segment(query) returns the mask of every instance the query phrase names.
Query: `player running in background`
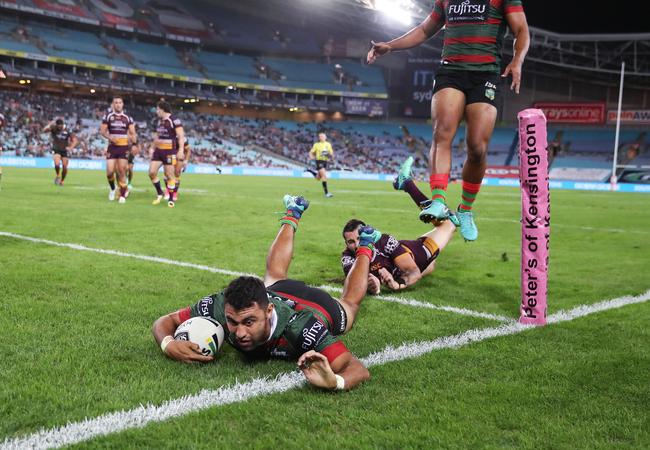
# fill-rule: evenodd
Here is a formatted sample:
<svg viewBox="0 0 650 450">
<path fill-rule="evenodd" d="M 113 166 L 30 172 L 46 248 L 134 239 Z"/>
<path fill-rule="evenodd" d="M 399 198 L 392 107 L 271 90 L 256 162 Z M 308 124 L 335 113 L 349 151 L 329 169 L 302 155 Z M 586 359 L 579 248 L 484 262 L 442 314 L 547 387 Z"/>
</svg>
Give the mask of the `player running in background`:
<svg viewBox="0 0 650 450">
<path fill-rule="evenodd" d="M 69 152 L 76 146 L 78 141 L 75 135 L 69 129 L 61 118 L 49 122 L 43 129 L 43 133 L 50 133 L 52 142 L 53 158 L 56 176 L 54 181 L 55 185 L 63 185 L 68 172 L 69 156 Z"/>
<path fill-rule="evenodd" d="M 486 1 L 482 0 L 452 1 L 435 0 L 432 12 L 422 23 L 405 34 L 389 42 L 373 43 L 367 57 L 368 63 L 372 63 L 379 57 L 391 51 L 404 50 L 418 46 L 444 28 L 445 32 L 442 54 L 442 67 L 436 72 L 431 108 L 433 136 L 430 152 L 430 182 L 432 203 L 420 213 L 420 219 L 426 222 L 449 219 L 450 211 L 446 204 L 446 194 L 451 168 L 452 143 L 460 123 L 465 117 L 466 125 L 467 157 L 462 169 L 462 197 L 457 212 L 462 236 L 468 241 L 477 240 L 478 231 L 473 218 L 472 208 L 480 188 L 486 168 L 488 145 L 496 123 L 499 100 L 499 74 L 501 67 L 500 55 L 506 30 L 509 26 L 514 36 L 513 58 L 503 71 L 501 77 L 513 76 L 510 89 L 519 94 L 522 65 L 529 46 L 530 39 L 528 27 L 521 0 Z"/>
<path fill-rule="evenodd" d="M 185 136 L 181 120 L 171 114 L 171 105 L 165 101 L 159 101 L 156 108 L 156 112 L 158 119 L 150 153 L 151 160 L 149 168 L 149 176 L 156 190 L 157 196 L 151 204 L 158 205 L 164 196 L 168 203 L 168 207 L 174 207 L 175 203 L 172 194 L 176 188 L 175 168 L 177 161 L 183 159 L 183 150 L 185 143 Z M 163 193 L 158 175 L 158 171 L 162 165 L 164 169 L 164 175 L 167 180 L 167 190 Z"/>
<path fill-rule="evenodd" d="M 327 183 L 327 168 L 329 161 L 333 160 L 334 154 L 331 144 L 327 140 L 325 133 L 318 133 L 319 142 L 314 143 L 309 153 L 309 159 L 315 162 L 316 171 L 309 169 L 308 170 L 316 179 L 321 180 L 323 189 L 326 197 L 332 197 L 334 194 L 329 193 Z"/>
<path fill-rule="evenodd" d="M 117 180 L 120 188 L 119 203 L 125 203 L 128 193 L 128 184 L 127 177 L 128 161 L 132 143 L 137 145 L 137 137 L 133 119 L 123 111 L 124 102 L 122 96 L 114 96 L 111 105 L 111 111 L 105 114 L 100 125 L 100 135 L 108 140 L 106 168 L 107 181 L 110 187 L 109 196 L 109 201 L 113 201 L 115 197 L 116 186 L 115 185 L 115 175 L 117 172 Z"/>
<path fill-rule="evenodd" d="M 337 337 L 351 329 L 367 289 L 369 259 L 380 233 L 370 227 L 362 228 L 358 248 L 356 252 L 357 260 L 347 275 L 341 300 L 337 301 L 324 291 L 296 280 L 288 279 L 288 271 L 293 254 L 295 233 L 301 218 L 310 203 L 303 198 L 286 195 L 283 199 L 287 214 L 281 219 L 280 229 L 267 254 L 264 280 L 248 276 L 242 276 L 232 281 L 224 291 L 205 297 L 194 305 L 160 317 L 153 325 L 153 336 L 166 355 L 183 362 L 209 361 L 214 358 L 201 355 L 198 345 L 186 341 L 174 340 L 172 336 L 177 327 L 187 319 L 197 316 L 210 317 L 224 326 L 227 342 L 237 350 L 252 358 L 297 358 L 299 367 L 310 384 L 325 389 L 350 389 L 369 378 L 369 372 Z"/>
<path fill-rule="evenodd" d="M 431 231 L 414 240 L 399 240 L 388 234 L 382 234 L 380 239 L 376 243 L 370 266 L 368 289 L 371 294 L 379 294 L 381 283 L 392 290 L 400 290 L 411 286 L 430 273 L 435 269 L 435 262 L 440 253 L 447 245 L 452 238 L 458 222 L 452 213 L 450 220 L 443 221 Z M 366 224 L 359 219 L 352 219 L 345 224 L 343 235 L 346 247 L 342 254 L 341 261 L 343 270 L 346 275 L 356 260 L 356 250 L 359 244 L 359 229 Z M 419 208 L 426 207 L 430 201 L 417 187 L 411 177 L 411 167 L 414 159 L 410 156 L 401 167 L 394 184 L 395 188 L 407 192 Z"/>
</svg>

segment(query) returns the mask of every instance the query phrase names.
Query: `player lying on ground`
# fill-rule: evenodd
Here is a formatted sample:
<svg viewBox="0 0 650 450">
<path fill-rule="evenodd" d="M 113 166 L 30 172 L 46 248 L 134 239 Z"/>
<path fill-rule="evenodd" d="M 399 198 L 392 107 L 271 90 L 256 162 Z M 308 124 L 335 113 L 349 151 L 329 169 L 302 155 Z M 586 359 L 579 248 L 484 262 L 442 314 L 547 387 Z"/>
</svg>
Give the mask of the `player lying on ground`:
<svg viewBox="0 0 650 450">
<path fill-rule="evenodd" d="M 369 372 L 337 337 L 351 329 L 367 289 L 369 263 L 373 248 L 381 233 L 369 227 L 361 228 L 355 262 L 348 273 L 340 302 L 322 290 L 311 287 L 300 281 L 288 279 L 288 270 L 293 255 L 294 237 L 299 221 L 309 204 L 304 198 L 285 195 L 286 214 L 281 220 L 281 227 L 268 252 L 264 281 L 255 277 L 242 276 L 232 281 L 224 291 L 205 297 L 194 305 L 160 317 L 154 324 L 152 331 L 156 341 L 170 358 L 184 362 L 209 361 L 213 358 L 202 356 L 198 345 L 188 341 L 174 340 L 172 336 L 179 325 L 190 317 L 201 316 L 210 317 L 224 326 L 228 343 L 246 356 L 263 357 L 297 358 L 299 366 L 308 381 L 314 386 L 326 389 L 350 389 L 369 378 Z"/>
<path fill-rule="evenodd" d="M 431 231 L 414 240 L 399 240 L 388 234 L 382 234 L 380 239 L 375 243 L 375 247 L 372 257 L 368 279 L 368 292 L 372 294 L 379 294 L 382 284 L 392 290 L 399 290 L 404 289 L 416 283 L 423 277 L 431 273 L 435 268 L 435 261 L 440 253 L 450 241 L 456 229 L 455 221 L 452 214 L 452 220 L 441 222 Z M 344 273 L 348 273 L 356 261 L 356 252 L 359 245 L 359 230 L 366 224 L 359 219 L 352 219 L 345 224 L 343 235 L 346 247 L 342 254 L 341 261 Z M 426 207 L 429 200 L 417 187 L 410 176 L 413 160 L 410 156 L 405 163 L 401 166 L 399 174 L 394 184 L 395 189 L 407 191 L 419 208 Z"/>
</svg>

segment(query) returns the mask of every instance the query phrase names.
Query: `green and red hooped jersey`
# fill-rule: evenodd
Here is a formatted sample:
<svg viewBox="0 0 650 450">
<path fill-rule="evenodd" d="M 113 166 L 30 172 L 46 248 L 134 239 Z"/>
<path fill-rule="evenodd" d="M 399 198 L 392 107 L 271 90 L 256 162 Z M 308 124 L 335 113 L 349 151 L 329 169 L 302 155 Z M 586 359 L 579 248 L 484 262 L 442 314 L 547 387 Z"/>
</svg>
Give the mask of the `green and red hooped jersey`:
<svg viewBox="0 0 650 450">
<path fill-rule="evenodd" d="M 442 62 L 443 66 L 450 69 L 500 72 L 501 66 L 500 55 L 507 27 L 505 16 L 512 13 L 523 12 L 522 0 L 435 0 L 434 7 L 429 18 L 435 23 L 445 25 L 442 55 Z"/>
<path fill-rule="evenodd" d="M 338 356 L 349 351 L 343 342 L 331 333 L 332 321 L 322 311 L 299 305 L 293 300 L 271 291 L 267 291 L 269 302 L 273 303 L 277 317 L 275 329 L 265 344 L 251 351 L 245 351 L 237 346 L 235 336 L 228 332 L 225 314 L 223 292 L 204 297 L 195 304 L 179 311 L 181 322 L 193 317 L 202 316 L 214 319 L 224 327 L 226 341 L 237 350 L 251 357 L 272 357 L 284 359 L 296 359 L 302 354 L 310 350 L 314 350 L 322 354 L 332 363 Z"/>
</svg>

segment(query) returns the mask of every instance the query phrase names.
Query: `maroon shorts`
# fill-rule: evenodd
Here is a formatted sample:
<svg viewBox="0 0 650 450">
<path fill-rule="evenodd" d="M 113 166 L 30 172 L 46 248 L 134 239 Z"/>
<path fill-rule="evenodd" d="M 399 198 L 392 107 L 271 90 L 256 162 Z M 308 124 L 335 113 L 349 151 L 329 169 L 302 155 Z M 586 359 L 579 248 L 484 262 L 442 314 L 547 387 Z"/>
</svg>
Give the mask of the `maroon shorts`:
<svg viewBox="0 0 650 450">
<path fill-rule="evenodd" d="M 422 273 L 435 259 L 436 259 L 439 253 L 439 249 L 433 240 L 429 238 L 428 242 L 426 237 L 421 237 L 416 240 L 399 240 L 400 244 L 407 249 L 412 256 L 416 264 Z"/>
<path fill-rule="evenodd" d="M 106 158 L 107 160 L 114 159 L 128 159 L 129 149 L 128 147 L 113 147 L 109 146 L 107 152 L 108 153 Z"/>
<path fill-rule="evenodd" d="M 159 161 L 163 163 L 163 165 L 176 165 L 177 159 L 177 152 L 174 150 L 167 150 L 155 149 L 153 154 L 152 161 Z"/>
</svg>

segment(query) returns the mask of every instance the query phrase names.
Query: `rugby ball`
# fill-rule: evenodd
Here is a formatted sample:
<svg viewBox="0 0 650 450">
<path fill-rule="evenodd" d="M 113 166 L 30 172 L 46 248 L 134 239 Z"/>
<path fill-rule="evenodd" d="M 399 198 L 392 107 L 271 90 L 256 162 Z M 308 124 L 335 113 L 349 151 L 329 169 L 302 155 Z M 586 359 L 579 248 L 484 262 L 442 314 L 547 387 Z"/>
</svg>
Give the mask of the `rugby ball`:
<svg viewBox="0 0 650 450">
<path fill-rule="evenodd" d="M 174 339 L 188 341 L 195 343 L 199 345 L 201 353 L 206 356 L 215 356 L 223 343 L 224 339 L 224 327 L 216 321 L 205 317 L 193 317 L 180 324 L 174 334 Z"/>
</svg>

